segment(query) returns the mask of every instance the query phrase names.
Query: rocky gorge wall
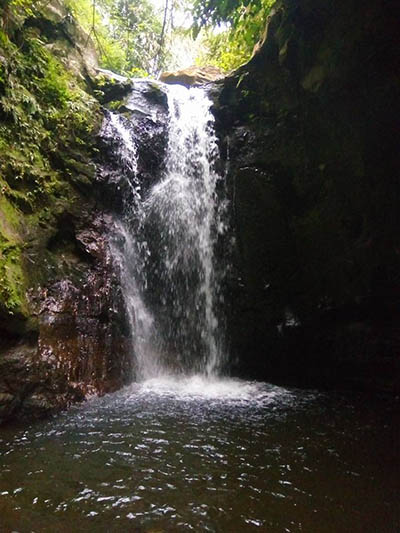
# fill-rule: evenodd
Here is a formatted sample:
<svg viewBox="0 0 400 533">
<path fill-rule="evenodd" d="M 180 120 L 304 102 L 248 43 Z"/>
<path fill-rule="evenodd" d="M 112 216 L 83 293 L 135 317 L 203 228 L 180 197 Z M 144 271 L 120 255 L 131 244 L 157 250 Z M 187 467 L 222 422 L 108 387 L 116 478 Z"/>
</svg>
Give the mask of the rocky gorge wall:
<svg viewBox="0 0 400 533">
<path fill-rule="evenodd" d="M 222 149 L 229 164 L 228 178 L 232 208 L 232 223 L 236 237 L 235 274 L 229 282 L 231 348 L 237 372 L 259 378 L 321 386 L 365 387 L 381 390 L 399 390 L 400 307 L 399 278 L 399 236 L 398 127 L 399 107 L 398 6 L 395 2 L 349 0 L 345 2 L 281 0 L 277 2 L 270 16 L 265 37 L 250 62 L 217 85 L 214 95 Z"/>
<path fill-rule="evenodd" d="M 98 133 L 103 119 L 99 98 L 105 98 L 110 85 L 104 77 L 96 77 L 96 55 L 91 41 L 76 23 L 62 2 L 53 0 L 34 14 L 22 13 L 19 18 L 6 11 L 0 11 L 2 27 L 0 34 L 0 402 L 0 422 L 19 417 L 31 418 L 48 414 L 82 399 L 90 393 L 102 393 L 118 389 L 130 378 L 131 366 L 129 329 L 126 324 L 124 303 L 110 248 L 113 220 L 110 195 L 103 195 Z"/>
<path fill-rule="evenodd" d="M 250 62 L 229 76 L 210 85 L 230 199 L 232 233 L 236 239 L 225 289 L 231 371 L 237 375 L 310 386 L 340 386 L 399 391 L 399 376 L 399 203 L 397 134 L 399 63 L 397 55 L 397 7 L 394 2 L 330 2 L 279 0 L 271 14 L 265 38 Z M 165 94 L 152 82 L 144 84 L 113 79 L 107 73 L 97 74 L 94 47 L 59 0 L 52 0 L 41 12 L 14 22 L 2 12 L 0 40 L 0 423 L 17 417 L 29 419 L 51 413 L 91 394 L 116 390 L 131 379 L 131 335 L 117 266 L 112 255 L 114 222 L 129 195 L 129 187 L 120 172 L 117 147 L 102 137 L 101 126 L 107 107 L 124 116 L 140 138 L 137 171 L 144 190 L 158 179 L 164 160 L 167 115 Z"/>
</svg>

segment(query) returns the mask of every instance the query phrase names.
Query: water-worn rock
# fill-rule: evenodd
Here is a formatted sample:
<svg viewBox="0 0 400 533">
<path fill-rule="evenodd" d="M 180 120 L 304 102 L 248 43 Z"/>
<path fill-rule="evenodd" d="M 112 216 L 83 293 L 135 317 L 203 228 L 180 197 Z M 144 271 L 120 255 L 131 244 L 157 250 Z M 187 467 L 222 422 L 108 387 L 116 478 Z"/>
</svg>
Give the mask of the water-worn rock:
<svg viewBox="0 0 400 533">
<path fill-rule="evenodd" d="M 102 393 L 118 389 L 130 376 L 129 329 L 124 320 L 125 314 L 124 303 L 120 290 L 118 274 L 113 265 L 108 235 L 112 235 L 113 222 L 110 216 L 98 214 L 93 221 L 77 220 L 76 239 L 87 258 L 87 264 L 74 279 L 63 279 L 43 288 L 36 297 L 38 304 L 39 337 L 38 341 L 39 355 L 41 360 L 61 368 L 68 382 L 77 384 L 85 393 L 92 391 Z"/>
<path fill-rule="evenodd" d="M 92 393 L 103 393 L 116 390 L 129 380 L 131 375 L 130 333 L 124 318 L 126 314 L 120 288 L 118 270 L 113 266 L 109 240 L 113 224 L 110 215 L 96 213 L 67 221 L 73 228 L 68 241 L 52 250 L 55 257 L 55 271 L 44 286 L 33 287 L 30 291 L 30 305 L 39 329 L 27 339 L 17 337 L 8 341 L 0 349 L 0 423 L 16 416 L 28 418 L 46 415 L 79 400 Z M 71 248 L 72 234 L 79 248 Z"/>
<path fill-rule="evenodd" d="M 122 99 L 110 103 L 110 107 L 121 117 L 127 130 L 131 131 L 135 139 L 136 161 L 131 170 L 131 174 L 136 174 L 141 188 L 141 194 L 149 189 L 161 176 L 167 143 L 168 112 L 167 95 L 163 84 L 153 80 L 132 79 L 129 93 Z M 114 209 L 121 210 L 124 203 L 129 203 L 132 193 L 129 179 L 135 176 L 126 176 L 121 170 L 120 152 L 124 147 L 119 145 L 121 139 L 106 127 L 100 133 L 101 152 L 98 179 L 104 191 L 109 191 L 108 199 L 114 203 Z"/>
<path fill-rule="evenodd" d="M 132 83 L 130 79 L 116 74 L 110 71 L 98 68 L 96 70 L 97 74 L 94 80 L 99 97 L 102 104 L 106 105 L 111 102 L 119 101 L 126 97 L 132 88 Z"/>
<path fill-rule="evenodd" d="M 63 408 L 72 403 L 83 399 L 82 391 L 66 380 L 62 370 L 39 360 L 37 346 L 33 339 L 31 343 L 22 343 L 8 349 L 3 348 L 0 360 L 0 423 L 7 421 L 16 417 L 30 419 L 44 416 Z"/>
<path fill-rule="evenodd" d="M 97 138 L 100 150 L 96 160 L 88 158 L 88 152 L 78 153 L 67 147 L 65 153 L 59 154 L 60 164 L 68 169 L 68 182 L 73 186 L 71 198 L 61 204 L 58 211 L 49 217 L 47 227 L 40 226 L 29 237 L 29 272 L 26 277 L 28 287 L 27 317 L 22 319 L 21 333 L 10 331 L 5 320 L 0 320 L 0 327 L 5 343 L 0 348 L 0 359 L 4 371 L 0 373 L 0 423 L 17 417 L 28 418 L 44 416 L 85 398 L 89 394 L 100 394 L 116 390 L 132 378 L 132 342 L 123 296 L 121 292 L 119 266 L 114 263 L 111 251 L 112 241 L 115 237 L 114 218 L 127 202 L 134 201 L 129 180 L 136 173 L 144 190 L 160 177 L 166 144 L 167 108 L 166 94 L 158 82 L 132 80 L 128 97 L 117 106 L 122 114 L 121 118 L 141 141 L 137 151 L 137 165 L 132 161 L 131 176 L 121 172 L 119 137 L 112 131 L 110 136 L 102 134 Z M 29 331 L 24 325 L 28 319 L 33 325 Z M 97 139 L 90 139 L 92 145 Z"/>
</svg>

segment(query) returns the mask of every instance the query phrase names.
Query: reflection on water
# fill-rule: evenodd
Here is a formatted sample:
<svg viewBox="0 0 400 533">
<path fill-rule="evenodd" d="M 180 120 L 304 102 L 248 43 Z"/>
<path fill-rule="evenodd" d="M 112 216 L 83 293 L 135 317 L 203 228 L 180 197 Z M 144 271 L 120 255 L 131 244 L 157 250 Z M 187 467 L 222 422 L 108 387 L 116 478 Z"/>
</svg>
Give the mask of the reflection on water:
<svg viewBox="0 0 400 533">
<path fill-rule="evenodd" d="M 1 465 L 0 476 L 0 532 L 94 531 L 98 532 L 125 531 L 156 533 L 182 531 L 239 532 L 255 531 L 280 532 L 397 532 L 399 528 L 398 415 L 392 405 L 371 403 L 364 399 L 323 395 L 236 380 L 209 380 L 193 377 L 178 381 L 168 377 L 134 385 L 114 395 L 94 399 L 53 421 L 35 424 L 28 429 L 2 429 L 0 440 Z"/>
</svg>

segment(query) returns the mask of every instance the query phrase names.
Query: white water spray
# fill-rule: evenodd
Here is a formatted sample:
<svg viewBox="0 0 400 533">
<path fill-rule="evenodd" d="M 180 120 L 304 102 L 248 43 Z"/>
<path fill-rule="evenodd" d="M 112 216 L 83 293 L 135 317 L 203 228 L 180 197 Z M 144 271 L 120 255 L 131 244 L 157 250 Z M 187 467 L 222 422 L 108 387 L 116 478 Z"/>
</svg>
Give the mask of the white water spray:
<svg viewBox="0 0 400 533">
<path fill-rule="evenodd" d="M 181 86 L 171 86 L 167 89 L 169 110 L 168 144 L 166 153 L 165 170 L 161 180 L 142 198 L 137 173 L 137 152 L 133 133 L 121 117 L 111 116 L 108 127 L 112 129 L 111 135 L 118 137 L 118 155 L 132 193 L 122 222 L 118 224 L 119 232 L 115 254 L 120 265 L 122 284 L 132 331 L 133 345 L 136 361 L 137 378 L 144 380 L 169 375 L 192 375 L 217 376 L 224 362 L 224 336 L 220 321 L 220 276 L 216 267 L 215 253 L 218 237 L 225 231 L 224 218 L 224 201 L 218 198 L 217 189 L 222 180 L 215 168 L 219 156 L 214 129 L 214 119 L 210 109 L 211 103 L 203 89 L 187 89 Z"/>
</svg>

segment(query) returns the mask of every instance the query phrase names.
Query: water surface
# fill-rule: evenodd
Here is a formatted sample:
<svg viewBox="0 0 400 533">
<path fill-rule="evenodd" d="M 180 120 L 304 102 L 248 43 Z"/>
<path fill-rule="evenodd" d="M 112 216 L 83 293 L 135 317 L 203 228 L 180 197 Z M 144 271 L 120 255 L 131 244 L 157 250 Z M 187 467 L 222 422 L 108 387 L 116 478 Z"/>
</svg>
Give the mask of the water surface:
<svg viewBox="0 0 400 533">
<path fill-rule="evenodd" d="M 0 430 L 0 532 L 132 531 L 152 533 L 182 531 L 239 532 L 255 531 L 278 532 L 399 532 L 399 464 L 398 413 L 393 404 L 335 394 L 325 395 L 281 388 L 261 383 L 195 377 L 177 380 L 166 377 L 133 385 L 113 395 L 93 399 L 54 420 L 34 424 L 27 429 L 10 428 Z"/>
</svg>

